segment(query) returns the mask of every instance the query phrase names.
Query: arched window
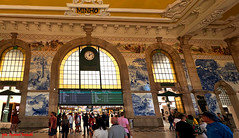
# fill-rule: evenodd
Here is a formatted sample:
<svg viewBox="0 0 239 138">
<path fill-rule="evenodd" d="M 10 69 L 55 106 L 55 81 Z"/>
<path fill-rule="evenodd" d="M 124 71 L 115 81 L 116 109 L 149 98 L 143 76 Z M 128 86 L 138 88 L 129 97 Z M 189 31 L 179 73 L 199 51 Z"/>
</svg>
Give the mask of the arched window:
<svg viewBox="0 0 239 138">
<path fill-rule="evenodd" d="M 3 53 L 2 53 L 0 61 L 0 81 L 23 81 L 24 70 L 25 64 L 25 59 L 26 55 L 25 54 L 25 50 L 20 47 L 16 46 L 6 49 Z"/>
<path fill-rule="evenodd" d="M 121 85 L 120 78 L 119 68 L 117 63 L 113 56 L 108 52 L 100 47 L 92 46 L 91 47 L 97 50 L 99 54 L 100 67 L 99 71 L 93 71 L 83 70 L 79 67 L 82 61 L 80 61 L 80 56 L 82 49 L 86 47 L 87 46 L 82 46 L 75 48 L 66 54 L 62 62 L 60 67 L 60 71 L 59 88 L 66 89 L 121 89 Z"/>
<path fill-rule="evenodd" d="M 177 83 L 176 76 L 174 69 L 173 63 L 170 57 L 166 52 L 159 50 L 154 50 L 152 54 L 152 65 L 154 80 L 155 82 L 164 83 Z"/>
<path fill-rule="evenodd" d="M 231 105 L 231 102 L 229 97 L 227 93 L 225 88 L 221 86 L 220 86 L 216 89 L 222 93 L 219 94 L 219 98 L 221 102 L 223 107 L 226 107 Z"/>
</svg>

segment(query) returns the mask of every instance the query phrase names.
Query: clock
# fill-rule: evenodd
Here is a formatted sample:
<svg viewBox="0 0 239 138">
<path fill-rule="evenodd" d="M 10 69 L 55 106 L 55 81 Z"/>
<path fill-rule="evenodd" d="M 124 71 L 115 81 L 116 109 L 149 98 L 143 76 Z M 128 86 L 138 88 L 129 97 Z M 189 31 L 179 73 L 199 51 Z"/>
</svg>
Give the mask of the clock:
<svg viewBox="0 0 239 138">
<path fill-rule="evenodd" d="M 89 60 L 93 60 L 95 56 L 95 54 L 91 51 L 86 51 L 84 55 L 85 59 Z"/>
<path fill-rule="evenodd" d="M 99 71 L 100 68 L 99 53 L 96 48 L 90 47 L 92 46 L 86 46 L 88 47 L 83 48 L 80 53 L 80 70 L 89 71 Z"/>
</svg>

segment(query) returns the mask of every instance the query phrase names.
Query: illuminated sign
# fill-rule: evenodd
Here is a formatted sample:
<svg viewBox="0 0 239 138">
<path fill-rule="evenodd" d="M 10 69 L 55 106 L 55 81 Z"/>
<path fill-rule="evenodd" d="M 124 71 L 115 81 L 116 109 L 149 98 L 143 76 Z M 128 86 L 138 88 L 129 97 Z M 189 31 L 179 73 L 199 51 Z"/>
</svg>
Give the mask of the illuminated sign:
<svg viewBox="0 0 239 138">
<path fill-rule="evenodd" d="M 121 105 L 123 104 L 123 100 L 122 91 L 120 90 L 60 90 L 59 93 L 59 104 L 62 105 Z"/>
</svg>

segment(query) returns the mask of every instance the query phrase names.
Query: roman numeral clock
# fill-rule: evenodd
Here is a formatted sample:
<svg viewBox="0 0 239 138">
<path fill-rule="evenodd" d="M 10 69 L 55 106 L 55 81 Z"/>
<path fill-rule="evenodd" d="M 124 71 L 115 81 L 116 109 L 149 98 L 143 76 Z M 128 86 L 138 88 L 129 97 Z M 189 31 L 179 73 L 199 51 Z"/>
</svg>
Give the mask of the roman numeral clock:
<svg viewBox="0 0 239 138">
<path fill-rule="evenodd" d="M 86 47 L 85 48 L 81 50 L 80 57 L 80 70 L 89 71 L 100 71 L 100 64 L 99 57 L 99 53 L 95 48 L 88 46 Z"/>
</svg>

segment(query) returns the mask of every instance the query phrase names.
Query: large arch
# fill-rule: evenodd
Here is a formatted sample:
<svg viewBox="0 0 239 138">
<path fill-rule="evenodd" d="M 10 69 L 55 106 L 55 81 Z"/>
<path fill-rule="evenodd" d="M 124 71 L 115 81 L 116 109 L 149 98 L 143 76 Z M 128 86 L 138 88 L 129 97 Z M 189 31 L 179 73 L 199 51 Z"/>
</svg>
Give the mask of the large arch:
<svg viewBox="0 0 239 138">
<path fill-rule="evenodd" d="M 153 74 L 152 70 L 151 61 L 151 53 L 155 50 L 162 50 L 168 53 L 172 60 L 174 64 L 174 68 L 176 73 L 177 81 L 177 82 L 174 88 L 176 90 L 183 94 L 182 99 L 185 106 L 184 107 L 187 114 L 190 114 L 195 115 L 195 111 L 194 110 L 192 101 L 190 93 L 188 89 L 186 78 L 184 72 L 182 61 L 178 53 L 172 46 L 162 43 L 161 39 L 158 43 L 153 44 L 146 49 L 145 54 L 146 60 L 148 64 L 147 65 L 150 81 L 152 91 L 157 94 L 161 87 L 159 84 L 154 82 Z M 157 105 L 158 105 L 158 103 L 154 103 Z M 155 100 L 157 101 L 156 97 Z"/>
<path fill-rule="evenodd" d="M 239 116 L 239 104 L 238 106 L 239 101 L 237 97 L 236 92 L 229 84 L 222 80 L 221 80 L 217 82 L 214 87 L 214 92 L 216 95 L 219 105 L 220 108 L 223 114 L 225 114 L 223 108 L 222 109 L 222 104 L 220 100 L 219 95 L 222 92 L 217 89 L 219 87 L 223 87 L 226 91 L 227 95 L 228 95 L 232 105 L 234 112 L 233 114 L 235 115 L 234 120 L 234 121 L 236 124 L 237 128 L 239 128 L 239 122 L 238 124 Z"/>
<path fill-rule="evenodd" d="M 25 110 L 26 102 L 27 92 L 29 76 L 30 65 L 31 57 L 31 50 L 28 43 L 18 39 L 7 39 L 9 40 L 5 40 L 1 43 L 0 44 L 1 49 L 0 50 L 0 55 L 8 48 L 14 46 L 18 46 L 24 49 L 25 51 L 26 56 L 25 61 L 25 65 L 24 72 L 23 81 L 14 83 L 15 82 L 0 82 L 0 88 L 1 90 L 4 86 L 8 85 L 12 86 L 16 86 L 17 89 L 20 90 L 21 94 L 21 101 L 19 111 L 19 117 L 22 122 L 20 125 L 21 125 L 26 122 L 22 120 L 25 116 Z"/>
<path fill-rule="evenodd" d="M 89 42 L 87 42 L 87 37 L 82 37 L 84 38 L 78 38 L 70 41 L 63 45 L 57 52 L 52 62 L 51 71 L 50 91 L 50 97 L 55 97 L 49 104 L 49 111 L 56 111 L 58 104 L 58 99 L 59 77 L 60 68 L 61 62 L 66 54 L 71 50 L 76 47 L 78 46 L 89 45 Z M 125 98 L 128 97 L 127 92 L 131 91 L 130 90 L 129 81 L 128 68 L 127 64 L 123 56 L 118 50 L 115 46 L 104 40 L 97 38 L 92 37 L 91 40 L 90 45 L 93 45 L 98 46 L 106 50 L 107 51 L 114 57 L 118 64 L 120 72 L 121 83 L 123 94 L 123 100 L 125 107 L 126 113 L 128 116 L 132 115 L 132 111 L 129 111 L 128 108 L 132 102 L 128 100 L 130 100 L 130 98 Z"/>
<path fill-rule="evenodd" d="M 9 40 L 5 40 L 1 43 L 0 44 L 1 49 L 0 50 L 0 54 L 1 56 L 3 52 L 10 47 L 14 46 L 18 46 L 24 49 L 26 53 L 25 64 L 24 72 L 23 81 L 16 84 L 16 87 L 20 90 L 27 90 L 28 85 L 29 73 L 30 68 L 31 52 L 30 47 L 27 45 L 29 44 L 21 40 L 17 39 L 13 40 L 15 39 L 7 39 Z M 1 89 L 4 85 L 4 82 L 0 82 L 0 87 Z"/>
</svg>

